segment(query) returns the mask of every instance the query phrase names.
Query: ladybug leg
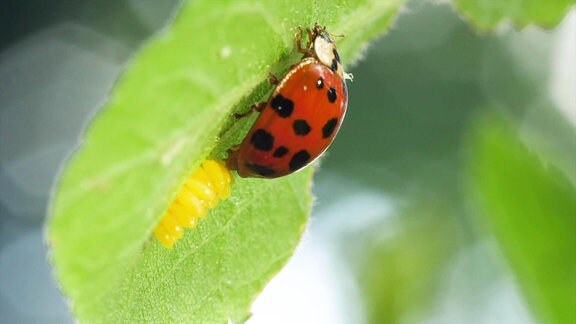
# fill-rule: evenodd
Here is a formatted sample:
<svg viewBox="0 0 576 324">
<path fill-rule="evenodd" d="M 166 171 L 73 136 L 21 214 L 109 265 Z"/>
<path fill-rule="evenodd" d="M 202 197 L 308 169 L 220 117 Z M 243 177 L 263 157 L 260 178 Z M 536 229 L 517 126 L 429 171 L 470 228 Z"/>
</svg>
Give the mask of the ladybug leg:
<svg viewBox="0 0 576 324">
<path fill-rule="evenodd" d="M 266 106 L 267 102 L 260 102 L 256 104 L 254 104 L 252 105 L 249 110 L 243 113 L 234 113 L 234 117 L 237 119 L 243 118 L 248 116 L 252 114 L 254 111 L 261 112 L 263 111 Z"/>
<path fill-rule="evenodd" d="M 308 45 L 310 44 L 307 44 L 306 48 L 302 47 L 303 30 L 302 29 L 299 25 L 297 28 L 297 32 L 295 37 L 297 50 L 300 53 L 304 54 L 308 53 Z"/>
<path fill-rule="evenodd" d="M 309 28 L 306 29 L 307 36 L 308 38 L 306 42 L 305 46 L 302 46 L 303 34 L 304 34 L 303 30 L 299 25 L 297 28 L 298 32 L 297 32 L 295 37 L 297 49 L 298 52 L 304 54 L 311 55 L 311 47 L 314 37 L 315 39 L 316 34 L 314 31 Z"/>
<path fill-rule="evenodd" d="M 316 31 L 316 29 L 313 30 L 309 28 L 307 28 L 308 40 L 306 47 L 309 48 L 311 48 L 312 43 L 314 39 L 315 39 L 318 34 Z"/>
<path fill-rule="evenodd" d="M 279 84 L 280 81 L 279 80 L 276 76 L 271 73 L 269 73 L 268 80 L 270 84 L 275 86 Z"/>
<path fill-rule="evenodd" d="M 253 111 L 262 112 L 266 106 L 267 102 L 260 102 L 256 104 L 253 104 L 251 107 L 252 112 Z"/>
<path fill-rule="evenodd" d="M 227 169 L 232 170 L 237 170 L 237 166 L 238 162 L 237 157 L 239 150 L 239 146 L 235 146 L 235 147 L 227 149 L 228 156 L 225 160 L 225 162 Z"/>
<path fill-rule="evenodd" d="M 243 113 L 234 113 L 234 117 L 237 119 L 243 118 L 248 116 L 254 112 L 254 111 L 259 112 L 259 113 L 263 111 L 266 106 L 267 102 L 258 102 L 260 103 L 253 104 L 248 111 L 247 111 Z M 270 84 L 275 86 L 279 84 L 281 82 L 280 81 L 276 76 L 271 73 L 269 73 L 268 80 Z"/>
</svg>

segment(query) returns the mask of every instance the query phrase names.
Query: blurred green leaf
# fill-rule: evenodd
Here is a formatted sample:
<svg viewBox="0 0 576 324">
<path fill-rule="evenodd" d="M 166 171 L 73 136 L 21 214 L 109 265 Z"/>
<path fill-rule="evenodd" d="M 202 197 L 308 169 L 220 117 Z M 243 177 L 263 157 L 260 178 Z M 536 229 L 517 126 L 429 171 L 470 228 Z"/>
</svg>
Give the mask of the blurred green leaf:
<svg viewBox="0 0 576 324">
<path fill-rule="evenodd" d="M 543 27 L 553 27 L 561 21 L 571 6 L 576 3 L 574 0 L 474 0 L 454 0 L 457 6 L 464 15 L 476 26 L 482 30 L 494 29 L 501 23 L 505 21 L 509 21 L 518 26 L 522 27 L 533 24 Z"/>
<path fill-rule="evenodd" d="M 348 62 L 372 38 L 383 32 L 397 12 L 402 0 L 328 1 L 191 1 L 186 3 L 172 26 L 146 46 L 135 58 L 119 81 L 107 105 L 88 128 L 83 145 L 64 172 L 55 194 L 49 228 L 49 241 L 58 279 L 71 301 L 75 315 L 82 321 L 127 322 L 220 322 L 245 320 L 250 303 L 275 273 L 283 266 L 294 250 L 305 226 L 311 203 L 310 193 L 311 169 L 279 180 L 238 179 L 233 188 L 233 196 L 218 207 L 193 231 L 188 232 L 173 250 L 166 250 L 151 238 L 151 233 L 177 189 L 202 160 L 209 156 L 221 157 L 224 151 L 241 140 L 254 117 L 236 122 L 230 116 L 233 111 L 245 111 L 250 104 L 263 99 L 271 87 L 265 81 L 268 72 L 282 72 L 299 57 L 295 52 L 294 36 L 297 26 L 310 26 L 317 22 L 327 26 L 333 33 L 345 33 L 348 37 L 338 40 L 341 56 Z"/>
<path fill-rule="evenodd" d="M 551 165 L 545 165 L 522 144 L 511 127 L 499 119 L 491 117 L 482 119 L 475 128 L 472 142 L 473 152 L 470 162 L 474 180 L 485 219 L 503 250 L 532 308 L 544 323 L 575 323 L 576 316 L 576 190 L 566 178 Z M 576 160 L 576 152 L 565 152 L 571 155 Z"/>
<path fill-rule="evenodd" d="M 412 322 L 434 304 L 430 303 L 438 294 L 440 279 L 445 274 L 446 262 L 463 242 L 457 235 L 458 225 L 454 220 L 454 208 L 435 195 L 433 198 L 419 198 L 408 206 L 402 208 L 396 216 L 394 222 L 388 222 L 373 227 L 369 234 L 364 232 L 361 237 L 368 242 L 362 242 L 360 251 L 355 251 L 356 254 L 362 253 L 363 259 L 357 275 L 366 307 L 368 323 L 393 323 Z M 383 233 L 395 233 L 387 236 Z"/>
</svg>

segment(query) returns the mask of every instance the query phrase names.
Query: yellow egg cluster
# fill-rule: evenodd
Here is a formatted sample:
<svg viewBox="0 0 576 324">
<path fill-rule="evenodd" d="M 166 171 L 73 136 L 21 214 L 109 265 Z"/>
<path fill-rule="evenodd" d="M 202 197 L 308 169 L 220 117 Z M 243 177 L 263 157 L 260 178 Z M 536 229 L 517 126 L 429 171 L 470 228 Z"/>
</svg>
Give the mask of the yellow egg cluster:
<svg viewBox="0 0 576 324">
<path fill-rule="evenodd" d="M 202 164 L 192 175 L 182 187 L 172 202 L 154 231 L 154 233 L 159 242 L 168 248 L 172 248 L 176 241 L 182 237 L 184 228 L 194 228 L 197 226 L 199 219 L 204 218 L 208 210 L 215 207 L 219 201 L 230 197 L 230 187 L 233 182 L 233 178 L 231 173 L 221 161 L 211 160 L 206 160 Z"/>
</svg>

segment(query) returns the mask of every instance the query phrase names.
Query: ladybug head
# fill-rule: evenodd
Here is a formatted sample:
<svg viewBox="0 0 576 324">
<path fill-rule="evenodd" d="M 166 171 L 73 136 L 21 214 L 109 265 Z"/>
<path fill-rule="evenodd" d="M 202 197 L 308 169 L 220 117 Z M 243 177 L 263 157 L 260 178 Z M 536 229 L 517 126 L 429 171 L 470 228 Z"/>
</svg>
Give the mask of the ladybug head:
<svg viewBox="0 0 576 324">
<path fill-rule="evenodd" d="M 327 32 L 325 27 L 315 24 L 312 30 L 313 37 L 312 44 L 313 55 L 315 56 L 317 60 L 331 69 L 335 73 L 344 79 L 349 79 L 351 78 L 349 74 L 345 73 L 340 58 L 333 36 Z"/>
</svg>

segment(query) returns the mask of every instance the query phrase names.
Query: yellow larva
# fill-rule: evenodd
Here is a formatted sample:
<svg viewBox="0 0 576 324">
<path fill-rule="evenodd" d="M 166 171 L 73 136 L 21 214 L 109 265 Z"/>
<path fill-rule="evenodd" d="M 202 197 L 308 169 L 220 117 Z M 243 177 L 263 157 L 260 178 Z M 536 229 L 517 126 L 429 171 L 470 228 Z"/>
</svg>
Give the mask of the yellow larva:
<svg viewBox="0 0 576 324">
<path fill-rule="evenodd" d="M 233 182 L 233 178 L 231 173 L 221 161 L 211 160 L 206 160 L 202 164 L 191 176 L 182 187 L 172 202 L 154 231 L 154 234 L 158 241 L 167 248 L 172 248 L 176 241 L 182 237 L 184 228 L 193 228 L 197 226 L 199 219 L 204 218 L 208 210 L 216 206 L 220 200 L 227 199 L 230 195 L 230 187 Z"/>
</svg>

